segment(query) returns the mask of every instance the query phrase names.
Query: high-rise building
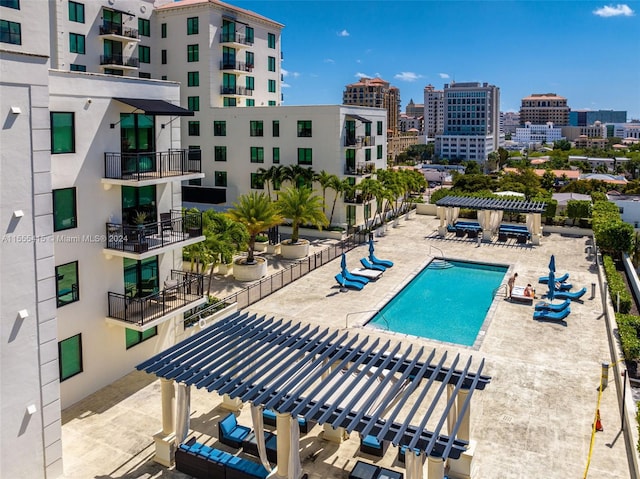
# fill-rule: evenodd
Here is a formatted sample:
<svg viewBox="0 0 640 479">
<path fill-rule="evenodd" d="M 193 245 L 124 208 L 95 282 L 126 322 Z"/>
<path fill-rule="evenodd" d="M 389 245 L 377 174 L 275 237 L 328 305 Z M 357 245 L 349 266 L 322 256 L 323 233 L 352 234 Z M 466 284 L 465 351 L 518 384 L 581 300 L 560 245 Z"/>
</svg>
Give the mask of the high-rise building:
<svg viewBox="0 0 640 479">
<path fill-rule="evenodd" d="M 442 135 L 436 135 L 436 154 L 441 158 L 463 160 L 486 161 L 488 155 L 499 148 L 503 140 L 499 126 L 499 108 L 500 98 L 498 87 L 484 83 L 469 82 L 445 84 L 443 93 L 444 99 L 444 127 Z"/>
<path fill-rule="evenodd" d="M 424 115 L 424 104 L 415 104 L 411 98 L 406 107 L 405 114 L 408 117 L 416 118 L 420 117 Z"/>
<path fill-rule="evenodd" d="M 546 93 L 542 94 L 533 94 L 521 100 L 520 117 L 520 125 L 524 126 L 528 121 L 532 124 L 541 125 L 551 122 L 558 126 L 565 126 L 569 125 L 569 113 L 570 109 L 567 103 L 567 99 L 554 93 Z"/>
<path fill-rule="evenodd" d="M 430 84 L 424 88 L 424 127 L 425 135 L 430 138 L 435 138 L 436 135 L 442 134 L 444 127 L 444 94 L 443 90 L 436 90 L 434 86 Z"/>
<path fill-rule="evenodd" d="M 627 111 L 601 110 L 571 110 L 569 113 L 569 126 L 586 126 L 593 125 L 596 121 L 600 121 L 602 123 L 626 123 L 627 119 Z"/>
<path fill-rule="evenodd" d="M 343 95 L 343 104 L 348 105 L 370 106 L 371 107 L 383 108 L 387 110 L 388 136 L 397 136 L 399 127 L 400 101 L 400 92 L 398 88 L 390 85 L 390 83 L 380 78 L 362 78 L 357 82 L 352 84 L 346 85 Z"/>
</svg>

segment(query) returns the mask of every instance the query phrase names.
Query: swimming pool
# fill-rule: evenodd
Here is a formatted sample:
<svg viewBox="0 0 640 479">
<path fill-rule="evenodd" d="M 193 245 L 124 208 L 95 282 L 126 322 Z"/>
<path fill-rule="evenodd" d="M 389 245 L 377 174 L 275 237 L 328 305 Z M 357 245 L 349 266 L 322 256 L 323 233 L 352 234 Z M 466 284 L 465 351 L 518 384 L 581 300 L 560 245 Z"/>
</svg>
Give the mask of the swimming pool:
<svg viewBox="0 0 640 479">
<path fill-rule="evenodd" d="M 426 267 L 374 316 L 369 324 L 380 328 L 402 333 L 469 346 L 473 346 L 494 298 L 494 292 L 503 280 L 508 268 L 506 266 L 451 260 L 434 260 Z"/>
</svg>

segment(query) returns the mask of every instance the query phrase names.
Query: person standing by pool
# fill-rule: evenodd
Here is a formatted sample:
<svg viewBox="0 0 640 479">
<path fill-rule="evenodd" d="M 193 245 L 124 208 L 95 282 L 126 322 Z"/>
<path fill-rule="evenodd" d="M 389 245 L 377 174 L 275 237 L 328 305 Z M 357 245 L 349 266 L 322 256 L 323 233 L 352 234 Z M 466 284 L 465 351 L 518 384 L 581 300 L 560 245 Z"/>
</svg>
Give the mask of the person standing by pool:
<svg viewBox="0 0 640 479">
<path fill-rule="evenodd" d="M 511 298 L 513 289 L 515 284 L 516 279 L 518 275 L 516 271 L 509 279 L 507 285 L 508 283 L 508 297 Z"/>
</svg>

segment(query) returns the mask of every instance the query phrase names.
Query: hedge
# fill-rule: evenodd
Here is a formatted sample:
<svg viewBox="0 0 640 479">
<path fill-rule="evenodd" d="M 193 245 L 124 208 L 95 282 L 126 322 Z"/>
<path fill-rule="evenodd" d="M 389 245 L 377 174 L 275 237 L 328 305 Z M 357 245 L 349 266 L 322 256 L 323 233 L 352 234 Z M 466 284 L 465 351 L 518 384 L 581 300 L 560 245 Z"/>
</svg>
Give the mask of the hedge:
<svg viewBox="0 0 640 479">
<path fill-rule="evenodd" d="M 617 298 L 619 293 L 620 299 L 620 310 L 616 312 L 626 314 L 631 310 L 632 302 L 632 298 L 630 294 L 627 290 L 626 285 L 620 273 L 616 269 L 613 259 L 609 256 L 605 255 L 603 259 L 604 268 L 607 279 L 610 294 L 615 308 L 617 307 Z"/>
<path fill-rule="evenodd" d="M 638 337 L 640 332 L 640 316 L 616 313 L 616 319 L 618 326 L 618 330 L 621 342 L 622 349 L 625 360 L 630 361 L 640 358 L 640 338 Z"/>
</svg>

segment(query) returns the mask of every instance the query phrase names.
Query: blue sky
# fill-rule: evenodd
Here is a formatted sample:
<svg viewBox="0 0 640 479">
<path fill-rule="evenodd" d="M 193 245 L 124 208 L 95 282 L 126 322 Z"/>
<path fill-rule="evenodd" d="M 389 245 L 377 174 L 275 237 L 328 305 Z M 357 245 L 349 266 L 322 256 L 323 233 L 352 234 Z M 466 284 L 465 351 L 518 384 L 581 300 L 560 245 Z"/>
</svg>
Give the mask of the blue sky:
<svg viewBox="0 0 640 479">
<path fill-rule="evenodd" d="M 322 104 L 340 104 L 345 85 L 356 81 L 360 75 L 379 76 L 400 88 L 403 112 L 410 99 L 422 104 L 424 86 L 430 83 L 439 89 L 453 80 L 460 82 L 473 81 L 487 82 L 500 87 L 502 111 L 518 111 L 521 98 L 531 94 L 552 92 L 567 98 L 571 108 L 628 110 L 628 119 L 640 117 L 640 0 L 617 3 L 566 0 L 554 1 L 426 1 L 356 0 L 344 1 L 322 0 L 229 0 L 233 5 L 248 9 L 284 24 L 282 43 L 285 75 L 283 92 L 286 105 Z"/>
</svg>

